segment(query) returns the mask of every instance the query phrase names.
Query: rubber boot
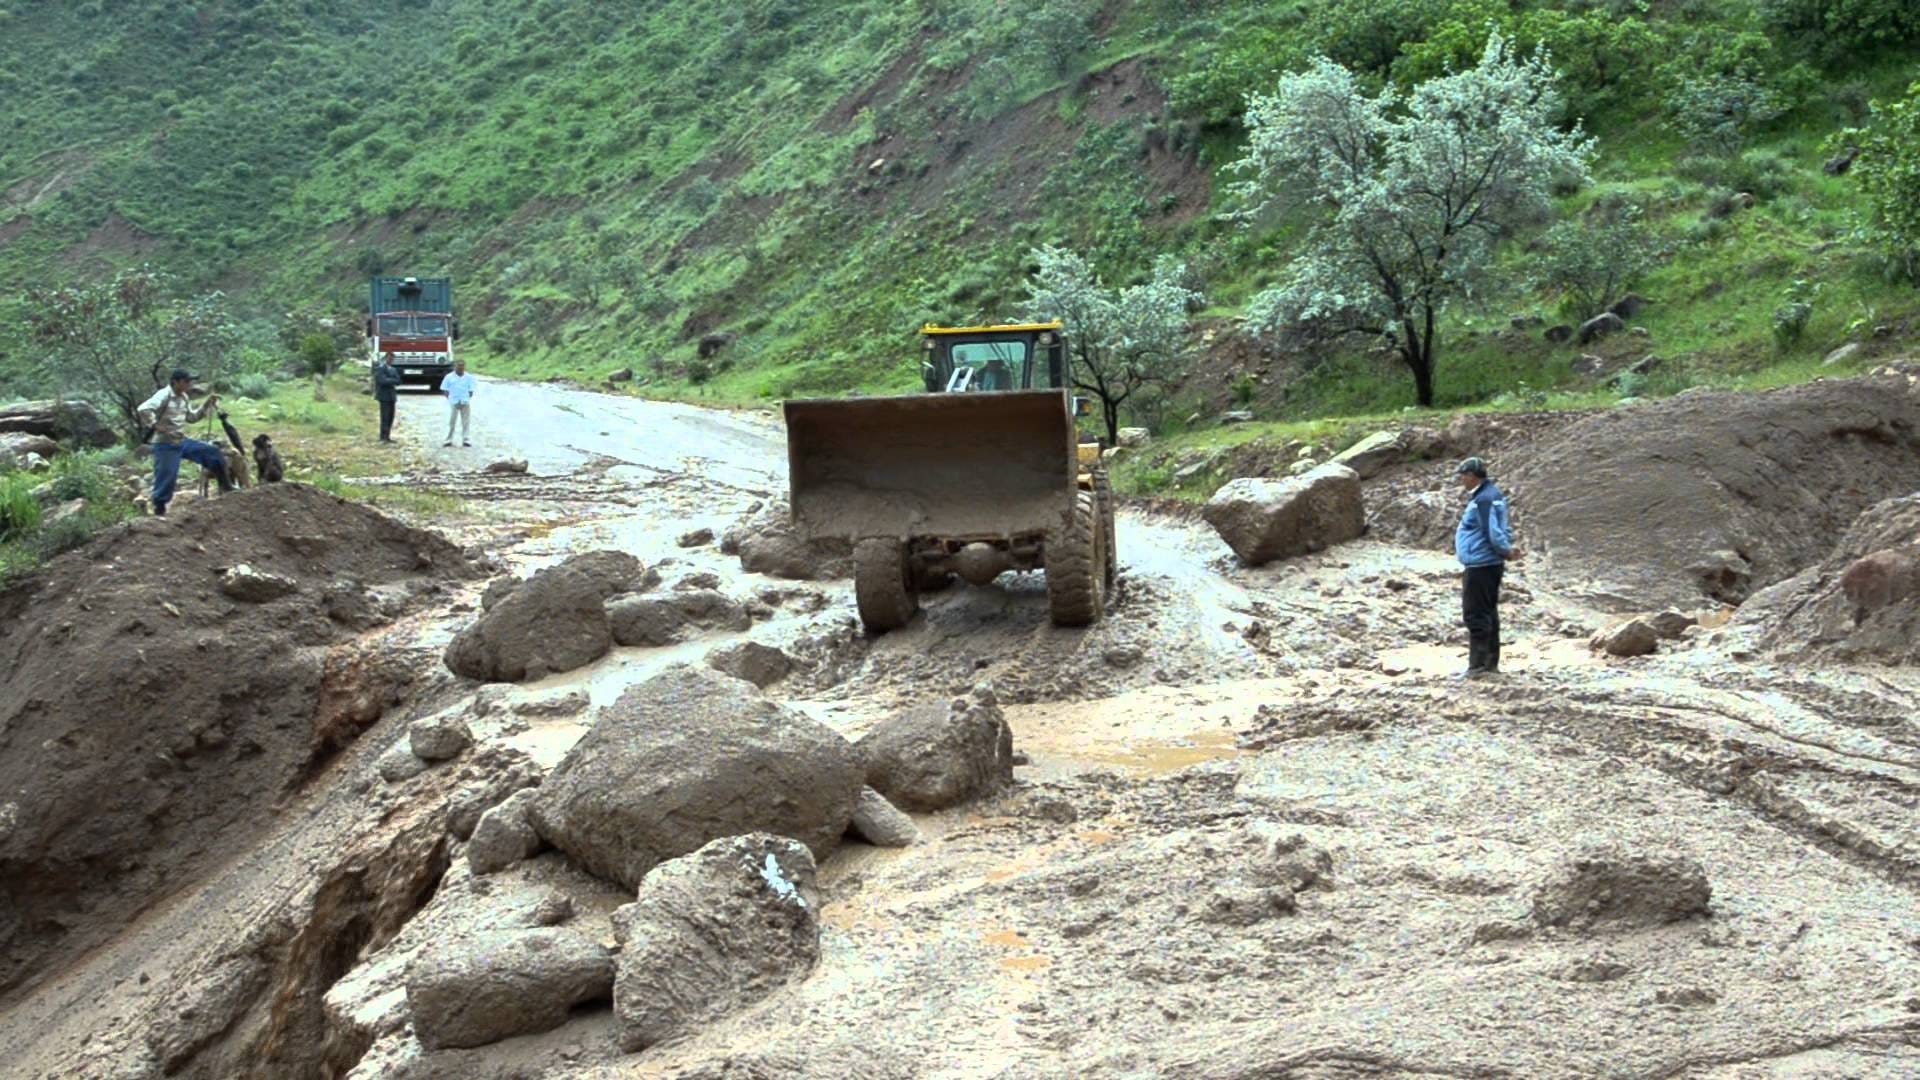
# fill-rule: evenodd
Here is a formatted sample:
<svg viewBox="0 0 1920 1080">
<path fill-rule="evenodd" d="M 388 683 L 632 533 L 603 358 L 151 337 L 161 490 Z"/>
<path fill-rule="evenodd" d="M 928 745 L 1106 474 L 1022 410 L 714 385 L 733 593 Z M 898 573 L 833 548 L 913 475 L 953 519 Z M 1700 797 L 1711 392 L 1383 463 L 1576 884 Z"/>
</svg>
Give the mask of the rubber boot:
<svg viewBox="0 0 1920 1080">
<path fill-rule="evenodd" d="M 225 467 L 221 467 L 213 472 L 221 493 L 227 493 L 236 490 L 236 486 L 231 480 Z"/>
</svg>

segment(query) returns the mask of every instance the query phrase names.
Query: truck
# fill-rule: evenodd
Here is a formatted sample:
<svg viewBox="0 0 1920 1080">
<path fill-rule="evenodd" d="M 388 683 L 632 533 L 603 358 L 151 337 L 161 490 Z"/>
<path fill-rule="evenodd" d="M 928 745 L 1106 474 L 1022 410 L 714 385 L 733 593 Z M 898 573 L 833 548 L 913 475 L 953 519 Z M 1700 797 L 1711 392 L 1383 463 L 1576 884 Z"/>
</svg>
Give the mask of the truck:
<svg viewBox="0 0 1920 1080">
<path fill-rule="evenodd" d="M 370 345 L 369 364 L 377 365 L 382 354 L 391 352 L 404 384 L 423 384 L 437 391 L 441 380 L 454 366 L 454 343 L 459 339 L 459 325 L 453 301 L 453 287 L 450 277 L 376 276 L 371 279 L 366 334 Z"/>
<path fill-rule="evenodd" d="M 1056 322 L 955 327 L 927 325 L 920 331 L 924 393 L 878 398 L 789 400 L 784 405 L 788 441 L 790 509 L 796 530 L 804 539 L 851 543 L 858 614 L 869 631 L 879 634 L 905 626 L 919 607 L 919 594 L 959 580 L 985 586 L 1005 571 L 1044 571 L 1051 622 L 1077 628 L 1099 621 L 1115 579 L 1114 501 L 1099 445 L 1080 440 L 1076 422 L 1085 405 L 1070 392 L 1064 325 Z"/>
</svg>

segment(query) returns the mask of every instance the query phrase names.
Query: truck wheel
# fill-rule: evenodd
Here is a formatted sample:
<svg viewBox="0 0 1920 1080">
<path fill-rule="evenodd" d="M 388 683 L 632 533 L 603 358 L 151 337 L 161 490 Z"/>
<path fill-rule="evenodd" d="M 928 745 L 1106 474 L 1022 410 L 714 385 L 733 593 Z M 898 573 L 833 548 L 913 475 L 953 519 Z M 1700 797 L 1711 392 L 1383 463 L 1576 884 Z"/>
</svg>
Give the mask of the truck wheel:
<svg viewBox="0 0 1920 1080">
<path fill-rule="evenodd" d="M 1115 522 L 1115 503 L 1109 475 L 1104 468 L 1097 468 L 1091 475 L 1104 551 L 1104 566 L 1103 570 L 1105 589 L 1108 594 L 1112 592 L 1117 572 L 1117 552 Z"/>
<path fill-rule="evenodd" d="M 1058 626 L 1075 627 L 1091 625 L 1101 618 L 1104 602 L 1104 548 L 1093 492 L 1077 492 L 1072 513 L 1064 527 L 1048 538 L 1045 553 L 1045 570 L 1052 623 Z"/>
<path fill-rule="evenodd" d="M 918 607 L 917 594 L 905 543 L 887 538 L 867 538 L 857 542 L 853 550 L 856 598 L 861 620 L 870 632 L 882 633 L 905 626 Z"/>
</svg>

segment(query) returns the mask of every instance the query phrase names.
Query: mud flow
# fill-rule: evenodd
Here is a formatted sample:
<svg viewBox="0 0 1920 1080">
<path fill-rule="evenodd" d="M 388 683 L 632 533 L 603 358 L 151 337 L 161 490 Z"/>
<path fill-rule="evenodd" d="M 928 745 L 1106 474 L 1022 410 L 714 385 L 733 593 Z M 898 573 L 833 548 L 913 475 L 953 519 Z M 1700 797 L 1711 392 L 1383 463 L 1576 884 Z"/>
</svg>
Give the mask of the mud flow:
<svg viewBox="0 0 1920 1080">
<path fill-rule="evenodd" d="M 1191 512 L 1131 505 L 1118 518 L 1119 575 L 1105 620 L 1083 631 L 1051 627 L 1038 573 L 927 592 L 906 628 L 877 637 L 860 630 L 844 559 L 783 534 L 788 458 L 778 421 L 562 389 L 486 384 L 472 449 L 440 449 L 438 401 L 404 399 L 400 426 L 423 464 L 391 479 L 461 494 L 473 511 L 443 538 L 291 488 L 270 506 L 255 492 L 96 542 L 1 601 L 0 878 L 6 891 L 0 1030 L 9 1077 L 1112 1077 L 1399 1076 L 1892 1077 L 1920 1074 L 1920 689 L 1908 634 L 1920 596 L 1900 590 L 1920 479 L 1920 389 L 1872 380 L 1748 397 L 1686 398 L 1619 417 L 1547 417 L 1440 432 L 1435 457 L 1388 460 L 1365 477 L 1368 535 L 1304 557 L 1248 568 Z M 587 873 L 567 853 L 478 824 L 483 814 L 546 782 L 630 691 L 681 665 L 721 668 L 791 715 L 858 741 L 915 710 L 991 700 L 1013 733 L 1013 780 L 945 809 L 909 812 L 917 844 L 880 848 L 851 834 L 816 860 L 818 951 L 805 975 L 637 1051 L 620 993 L 579 992 L 545 1030 L 429 1047 L 407 974 L 458 943 L 558 926 L 619 956 L 644 946 L 617 926 L 634 890 Z M 514 683 L 473 683 L 440 662 L 451 641 L 531 588 L 583 588 L 574 556 L 605 549 L 637 557 L 607 601 L 613 643 L 593 662 Z M 1446 458 L 1484 451 L 1507 484 L 1525 556 L 1505 578 L 1502 675 L 1468 682 L 1452 528 L 1460 507 Z M 1857 479 L 1813 506 L 1766 462 L 1797 454 Z M 285 597 L 235 600 L 212 569 L 245 563 L 292 585 Z M 1624 658 L 1596 645 L 1632 616 L 1658 626 L 1652 652 Z M 1869 594 L 1853 564 L 1883 551 Z M 508 455 L 529 461 L 526 474 L 482 471 Z"/>
</svg>

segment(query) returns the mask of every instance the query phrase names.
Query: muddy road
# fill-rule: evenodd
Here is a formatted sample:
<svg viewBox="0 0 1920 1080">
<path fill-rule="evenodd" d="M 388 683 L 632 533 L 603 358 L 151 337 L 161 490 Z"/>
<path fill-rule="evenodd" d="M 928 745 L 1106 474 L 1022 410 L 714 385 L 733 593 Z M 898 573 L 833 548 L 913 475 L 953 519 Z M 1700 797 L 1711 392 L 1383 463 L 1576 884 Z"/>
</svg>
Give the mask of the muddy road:
<svg viewBox="0 0 1920 1080">
<path fill-rule="evenodd" d="M 1756 656 L 1731 629 L 1710 629 L 1635 662 L 1597 660 L 1585 640 L 1607 617 L 1582 605 L 1584 583 L 1520 567 L 1508 578 L 1506 677 L 1468 686 L 1449 677 L 1465 660 L 1454 564 L 1445 553 L 1363 539 L 1308 558 L 1248 570 L 1199 522 L 1131 510 L 1119 517 L 1120 582 L 1106 622 L 1082 632 L 1048 626 L 1043 581 L 1031 574 L 933 594 L 908 628 L 876 639 L 859 630 L 846 581 L 785 581 L 746 572 L 714 544 L 678 546 L 689 530 L 726 528 L 784 487 L 784 446 L 776 420 L 580 391 L 484 381 L 475 400 L 474 448 L 445 448 L 441 399 L 403 396 L 398 429 L 412 463 L 392 480 L 459 493 L 476 512 L 453 533 L 519 573 L 606 546 L 637 554 L 670 588 L 689 580 L 713 585 L 755 613 L 750 631 L 709 630 L 664 648 L 619 647 L 591 666 L 527 684 L 479 688 L 439 672 L 388 713 L 226 861 L 0 1013 L 7 1076 L 641 1077 L 1910 1076 L 1920 1068 L 1920 681 L 1911 669 L 1786 667 Z M 426 1052 L 408 1029 L 399 972 L 433 938 L 497 924 L 555 890 L 571 898 L 572 926 L 604 939 L 619 891 L 583 878 L 553 852 L 477 880 L 434 821 L 459 779 L 449 766 L 397 784 L 377 777 L 376 762 L 418 715 L 463 709 L 485 753 L 516 752 L 551 767 L 624 689 L 664 668 L 747 639 L 781 648 L 795 667 L 767 693 L 853 737 L 906 706 L 990 686 L 1026 759 L 1010 791 L 983 803 L 914 818 L 926 841 L 902 850 L 848 843 L 823 864 L 822 958 L 809 979 L 684 1040 L 624 1055 L 604 1002 L 557 1030 L 472 1050 Z M 1595 852 L 1695 860 L 1712 890 L 1706 910 L 1640 926 L 1542 920 L 1542 885 Z M 479 584 L 378 639 L 430 658 L 475 615 Z M 346 942 L 323 962 L 258 944 L 265 924 Z M 249 951 L 279 957 L 258 977 L 230 974 Z M 526 476 L 481 471 L 507 457 L 528 460 Z"/>
</svg>

